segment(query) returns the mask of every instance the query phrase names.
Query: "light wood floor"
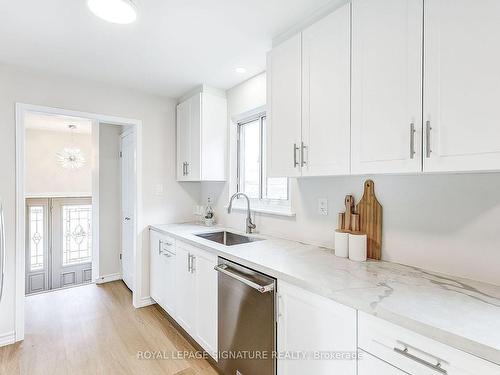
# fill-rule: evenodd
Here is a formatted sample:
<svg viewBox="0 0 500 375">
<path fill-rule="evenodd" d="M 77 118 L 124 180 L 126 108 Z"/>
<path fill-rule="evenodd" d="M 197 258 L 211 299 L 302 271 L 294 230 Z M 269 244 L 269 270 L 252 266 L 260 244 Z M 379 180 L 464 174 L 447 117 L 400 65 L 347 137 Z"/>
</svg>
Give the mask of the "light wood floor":
<svg viewBox="0 0 500 375">
<path fill-rule="evenodd" d="M 132 294 L 121 281 L 100 285 L 90 285 L 27 297 L 26 302 L 26 334 L 23 342 L 0 348 L 0 374 L 45 374 L 49 375 L 64 374 L 120 374 L 217 375 L 216 371 L 204 359 L 138 359 L 137 351 L 194 351 L 193 347 L 177 331 L 158 308 L 154 306 L 136 309 L 132 306 Z"/>
</svg>

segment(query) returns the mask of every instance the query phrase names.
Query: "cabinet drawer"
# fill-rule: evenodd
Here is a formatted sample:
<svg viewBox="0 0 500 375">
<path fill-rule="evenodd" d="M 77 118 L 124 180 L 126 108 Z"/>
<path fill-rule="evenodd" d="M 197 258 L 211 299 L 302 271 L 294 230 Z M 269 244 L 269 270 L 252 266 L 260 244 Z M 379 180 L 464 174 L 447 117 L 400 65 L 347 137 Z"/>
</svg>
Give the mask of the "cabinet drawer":
<svg viewBox="0 0 500 375">
<path fill-rule="evenodd" d="M 365 313 L 358 312 L 358 346 L 365 351 L 377 357 L 410 374 L 435 375 L 474 375 L 479 374 L 500 375 L 500 367 L 479 358 L 420 335 Z"/>
<path fill-rule="evenodd" d="M 395 367 L 373 356 L 368 353 L 358 349 L 359 356 L 358 365 L 358 375 L 407 375 L 407 373 L 402 371 Z"/>
<path fill-rule="evenodd" d="M 176 252 L 175 250 L 175 246 L 176 242 L 174 238 L 165 235 L 161 235 L 159 239 L 159 245 L 162 253 L 163 252 L 167 252 L 173 254 L 174 256 Z"/>
</svg>

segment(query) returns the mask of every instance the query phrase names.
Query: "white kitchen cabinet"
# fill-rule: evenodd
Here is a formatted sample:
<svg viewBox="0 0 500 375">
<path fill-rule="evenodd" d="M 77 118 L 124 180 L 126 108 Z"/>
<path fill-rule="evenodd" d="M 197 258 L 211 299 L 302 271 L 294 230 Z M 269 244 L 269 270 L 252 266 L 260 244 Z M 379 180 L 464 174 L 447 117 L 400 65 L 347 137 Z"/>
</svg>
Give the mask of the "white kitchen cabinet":
<svg viewBox="0 0 500 375">
<path fill-rule="evenodd" d="M 268 55 L 268 99 L 267 151 L 268 175 L 275 177 L 285 176 L 289 177 L 349 174 L 350 126 L 350 4 L 346 4 L 298 34 L 275 47 Z"/>
<path fill-rule="evenodd" d="M 268 55 L 267 64 L 267 141 L 267 173 L 269 177 L 295 177 L 301 175 L 299 162 L 301 142 L 301 34 L 297 34 L 281 44 L 273 48 Z"/>
<path fill-rule="evenodd" d="M 421 171 L 422 155 L 422 56 L 423 0 L 352 0 L 352 81 L 351 174 L 380 173 L 408 173 Z"/>
<path fill-rule="evenodd" d="M 278 285 L 278 352 L 283 353 L 315 352 L 329 354 L 336 352 L 346 353 L 347 359 L 290 359 L 278 358 L 278 375 L 301 375 L 305 374 L 324 375 L 338 374 L 347 375 L 356 375 L 356 311 L 350 308 L 304 290 L 280 281 Z"/>
<path fill-rule="evenodd" d="M 160 262 L 161 257 L 160 238 L 161 234 L 157 232 L 152 230 L 150 232 L 150 296 L 154 299 L 156 303 L 161 304 L 161 298 L 162 294 L 161 287 L 162 289 Z"/>
<path fill-rule="evenodd" d="M 225 181 L 227 123 L 227 107 L 226 98 L 220 94 L 216 94 L 211 91 L 203 89 L 204 91 L 195 94 L 179 103 L 177 107 L 177 181 Z"/>
<path fill-rule="evenodd" d="M 196 299 L 195 295 L 196 291 L 196 280 L 195 275 L 192 271 L 192 260 L 193 252 L 179 241 L 176 250 L 176 273 L 177 299 L 176 320 L 183 329 L 194 338 L 196 319 Z"/>
<path fill-rule="evenodd" d="M 196 339 L 201 346 L 215 358 L 218 349 L 217 342 L 217 322 L 218 316 L 217 312 L 218 306 L 217 292 L 218 288 L 218 279 L 217 272 L 213 269 L 217 264 L 217 256 L 201 251 L 197 251 L 194 260 L 194 270 L 196 277 Z"/>
<path fill-rule="evenodd" d="M 405 375 L 408 374 L 387 363 L 361 350 L 358 351 L 360 356 L 358 362 L 358 375 Z"/>
<path fill-rule="evenodd" d="M 426 131 L 424 146 L 424 172 L 496 170 L 500 169 L 500 129 L 497 110 L 500 99 L 500 51 L 497 47 L 500 43 L 500 2 L 496 0 L 435 0 L 426 2 L 425 8 L 424 53 L 424 127 Z"/>
<path fill-rule="evenodd" d="M 156 231 L 150 230 L 150 296 L 166 311 L 173 317 L 175 316 L 176 295 L 175 276 L 175 256 L 176 258 L 175 240 Z"/>
<path fill-rule="evenodd" d="M 350 171 L 350 20 L 351 4 L 346 4 L 337 10 L 306 29 L 302 33 L 302 139 L 303 145 L 302 176 L 341 175 L 347 175 Z"/>
<path fill-rule="evenodd" d="M 176 318 L 177 321 L 186 331 L 195 340 L 211 355 L 216 359 L 217 345 L 217 273 L 214 268 L 217 263 L 217 257 L 205 251 L 192 246 L 183 242 L 177 241 L 176 246 L 176 270 L 177 299 Z"/>
<path fill-rule="evenodd" d="M 371 354 L 411 375 L 433 375 L 437 374 L 458 375 L 473 375 L 477 374 L 500 375 L 500 367 L 489 362 L 403 328 L 366 313 L 358 312 L 358 345 L 362 350 Z M 361 359 L 359 365 L 364 366 Z"/>
</svg>

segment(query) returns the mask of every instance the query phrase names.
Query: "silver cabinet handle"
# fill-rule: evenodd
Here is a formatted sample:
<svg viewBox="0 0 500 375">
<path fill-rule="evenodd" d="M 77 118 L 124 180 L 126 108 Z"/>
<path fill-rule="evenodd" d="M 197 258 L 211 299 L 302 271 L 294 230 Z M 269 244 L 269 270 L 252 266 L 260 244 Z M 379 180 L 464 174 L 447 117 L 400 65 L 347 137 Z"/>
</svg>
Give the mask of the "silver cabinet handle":
<svg viewBox="0 0 500 375">
<path fill-rule="evenodd" d="M 188 272 L 191 273 L 191 255 L 189 252 L 188 257 Z"/>
<path fill-rule="evenodd" d="M 303 143 L 305 142 L 301 142 L 301 166 L 304 167 L 302 166 L 306 165 L 305 156 L 304 150 L 308 147 Z"/>
<path fill-rule="evenodd" d="M 447 370 L 443 369 L 442 367 L 441 360 L 437 359 L 437 363 L 435 364 L 429 362 L 414 355 L 410 353 L 409 354 L 408 347 L 406 346 L 402 349 L 396 347 L 395 346 L 393 350 L 397 353 L 407 358 L 416 362 L 433 370 L 442 374 L 447 374 Z"/>
<path fill-rule="evenodd" d="M 237 274 L 230 271 L 230 268 L 225 264 L 221 264 L 214 267 L 215 270 L 228 276 L 235 279 L 260 292 L 260 293 L 264 293 L 269 292 L 274 290 L 275 284 L 273 283 L 264 286 L 260 285 Z"/>
<path fill-rule="evenodd" d="M 426 121 L 426 158 L 430 158 L 432 150 L 431 149 L 431 145 L 430 143 L 431 139 L 430 139 L 432 127 L 431 128 L 431 123 L 430 121 Z"/>
<path fill-rule="evenodd" d="M 186 162 L 186 176 L 190 175 L 189 174 L 189 164 L 190 163 Z"/>
<path fill-rule="evenodd" d="M 186 176 L 187 175 L 187 171 L 186 164 L 188 163 L 184 162 L 183 163 L 183 176 Z"/>
<path fill-rule="evenodd" d="M 4 286 L 5 268 L 6 259 L 5 250 L 6 246 L 5 245 L 5 224 L 3 206 L 0 202 L 0 302 L 4 294 L 3 293 Z"/>
<path fill-rule="evenodd" d="M 299 162 L 297 160 L 297 152 L 299 149 L 299 148 L 295 142 L 293 145 L 293 164 L 295 169 L 298 165 L 299 167 Z"/>
<path fill-rule="evenodd" d="M 158 252 L 160 256 L 162 253 L 162 240 L 159 240 Z"/>
<path fill-rule="evenodd" d="M 416 132 L 414 123 L 412 122 L 410 125 L 410 159 L 414 159 L 415 153 L 415 143 L 414 145 L 415 139 L 415 134 Z"/>
<path fill-rule="evenodd" d="M 171 257 L 176 255 L 176 254 L 168 250 L 164 250 L 162 251 L 162 255 L 163 255 L 167 257 Z"/>
<path fill-rule="evenodd" d="M 196 269 L 196 256 L 192 255 L 191 256 L 191 273 L 195 273 Z"/>
</svg>

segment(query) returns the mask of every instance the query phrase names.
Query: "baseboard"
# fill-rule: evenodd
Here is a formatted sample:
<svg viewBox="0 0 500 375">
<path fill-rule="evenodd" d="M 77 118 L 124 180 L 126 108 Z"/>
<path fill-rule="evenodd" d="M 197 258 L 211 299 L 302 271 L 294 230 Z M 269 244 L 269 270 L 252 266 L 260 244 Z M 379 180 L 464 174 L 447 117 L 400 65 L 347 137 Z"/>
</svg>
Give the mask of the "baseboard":
<svg viewBox="0 0 500 375">
<path fill-rule="evenodd" d="M 101 284 L 122 279 L 122 275 L 119 273 L 113 273 L 115 274 L 111 274 L 99 277 L 96 281 L 96 284 Z"/>
<path fill-rule="evenodd" d="M 134 307 L 139 308 L 144 307 L 155 304 L 157 303 L 150 297 L 144 297 L 139 300 L 139 304 L 136 306 Z"/>
<path fill-rule="evenodd" d="M 15 333 L 13 330 L 12 332 L 4 333 L 5 334 L 0 334 L 0 347 L 12 344 L 15 342 Z"/>
</svg>

